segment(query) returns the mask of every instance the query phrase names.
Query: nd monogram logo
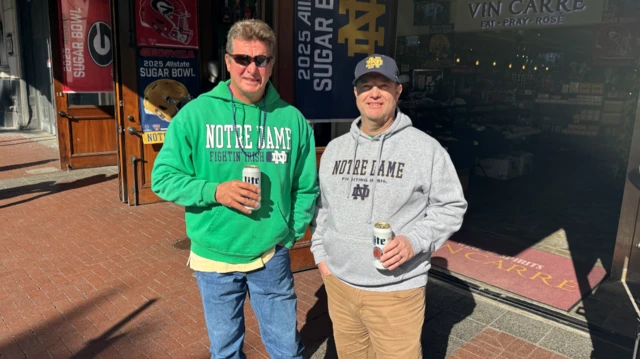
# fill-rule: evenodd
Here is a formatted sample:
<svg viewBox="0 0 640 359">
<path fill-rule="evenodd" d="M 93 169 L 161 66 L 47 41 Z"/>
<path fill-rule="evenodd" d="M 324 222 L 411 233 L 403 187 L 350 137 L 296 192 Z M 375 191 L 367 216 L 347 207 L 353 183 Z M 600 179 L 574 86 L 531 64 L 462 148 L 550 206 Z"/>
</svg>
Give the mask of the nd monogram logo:
<svg viewBox="0 0 640 359">
<path fill-rule="evenodd" d="M 282 152 L 276 151 L 275 150 L 272 154 L 272 161 L 276 164 L 283 164 L 287 162 L 287 153 L 283 151 Z"/>
<path fill-rule="evenodd" d="M 338 30 L 338 42 L 341 43 L 348 41 L 348 56 L 352 57 L 357 53 L 365 54 L 369 55 L 375 52 L 375 46 L 384 46 L 384 27 L 376 27 L 376 19 L 385 14 L 386 8 L 384 3 L 376 3 L 380 0 L 356 1 L 358 0 L 340 0 L 339 13 L 343 15 L 349 13 L 349 23 Z M 366 26 L 369 30 L 360 30 Z M 360 15 L 356 19 L 356 14 Z"/>
<path fill-rule="evenodd" d="M 378 56 L 374 57 L 370 57 L 369 60 L 368 58 L 365 65 L 367 69 L 371 69 L 375 67 L 376 68 L 380 68 L 381 65 L 382 67 L 383 62 L 382 58 Z"/>
<path fill-rule="evenodd" d="M 368 185 L 364 184 L 362 188 L 359 184 L 355 187 L 354 187 L 352 195 L 354 200 L 358 200 L 358 196 L 361 200 L 365 200 L 370 194 L 370 190 Z"/>
</svg>

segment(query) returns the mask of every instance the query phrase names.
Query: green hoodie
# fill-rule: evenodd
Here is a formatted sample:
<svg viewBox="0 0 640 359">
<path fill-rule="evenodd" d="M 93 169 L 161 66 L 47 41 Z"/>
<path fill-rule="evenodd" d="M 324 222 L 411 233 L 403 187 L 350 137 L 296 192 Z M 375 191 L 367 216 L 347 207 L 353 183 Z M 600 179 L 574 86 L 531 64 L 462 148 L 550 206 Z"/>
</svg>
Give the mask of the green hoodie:
<svg viewBox="0 0 640 359">
<path fill-rule="evenodd" d="M 314 205 L 318 192 L 314 136 L 312 129 L 298 110 L 281 99 L 274 87 L 269 82 L 264 99 L 266 103 L 266 131 L 262 130 L 264 122 L 263 101 L 253 105 L 243 103 L 234 97 L 237 132 L 234 128 L 230 93 L 227 81 L 188 103 L 174 118 L 168 128 L 163 146 L 156 159 L 152 173 L 152 190 L 161 198 L 186 207 L 186 228 L 193 252 L 201 257 L 232 264 L 250 263 L 277 244 L 290 248 L 296 240 L 302 238 L 313 214 Z M 240 179 L 244 165 L 259 165 L 261 172 L 261 208 L 247 215 L 218 203 L 214 197 L 218 184 Z M 265 144 L 256 157 L 249 158 L 242 152 L 241 145 L 249 156 L 257 151 L 259 144 Z"/>
</svg>

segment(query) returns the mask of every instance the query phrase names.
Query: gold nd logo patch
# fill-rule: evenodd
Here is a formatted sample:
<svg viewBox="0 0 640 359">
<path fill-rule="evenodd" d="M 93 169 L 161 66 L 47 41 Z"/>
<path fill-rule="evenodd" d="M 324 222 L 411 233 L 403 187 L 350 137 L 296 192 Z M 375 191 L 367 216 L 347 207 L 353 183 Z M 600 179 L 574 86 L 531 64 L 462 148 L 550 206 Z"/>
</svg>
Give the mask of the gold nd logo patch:
<svg viewBox="0 0 640 359">
<path fill-rule="evenodd" d="M 378 56 L 374 57 L 370 57 L 366 62 L 366 65 L 365 65 L 367 69 L 371 69 L 375 67 L 375 68 L 379 68 L 382 66 L 383 62 L 382 58 Z"/>
</svg>

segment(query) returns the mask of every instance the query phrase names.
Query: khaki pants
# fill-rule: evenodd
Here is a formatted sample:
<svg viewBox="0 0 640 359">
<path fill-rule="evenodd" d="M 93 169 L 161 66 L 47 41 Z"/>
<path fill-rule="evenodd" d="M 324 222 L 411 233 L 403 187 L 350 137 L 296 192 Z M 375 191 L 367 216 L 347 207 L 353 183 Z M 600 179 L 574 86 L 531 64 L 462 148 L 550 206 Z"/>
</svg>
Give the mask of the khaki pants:
<svg viewBox="0 0 640 359">
<path fill-rule="evenodd" d="M 393 292 L 376 292 L 360 290 L 347 285 L 332 275 L 323 277 L 328 298 L 328 307 L 333 326 L 334 335 L 338 356 L 342 359 L 365 359 L 370 358 L 387 359 L 422 359 L 421 334 L 424 321 L 425 305 L 425 287 Z"/>
</svg>

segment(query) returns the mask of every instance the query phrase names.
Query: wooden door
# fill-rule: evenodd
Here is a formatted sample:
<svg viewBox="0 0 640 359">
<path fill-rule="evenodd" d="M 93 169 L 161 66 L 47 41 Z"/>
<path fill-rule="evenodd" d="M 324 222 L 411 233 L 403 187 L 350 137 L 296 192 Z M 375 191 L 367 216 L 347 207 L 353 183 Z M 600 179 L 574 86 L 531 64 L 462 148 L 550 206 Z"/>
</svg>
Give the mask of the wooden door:
<svg viewBox="0 0 640 359">
<path fill-rule="evenodd" d="M 140 100 L 138 88 L 138 66 L 137 61 L 141 47 L 137 47 L 135 5 L 132 0 L 112 0 L 114 4 L 113 10 L 117 20 L 114 32 L 116 48 L 115 53 L 116 81 L 116 99 L 121 105 L 117 115 L 119 127 L 121 131 L 117 141 L 120 154 L 118 159 L 121 170 L 120 176 L 123 200 L 131 206 L 154 203 L 162 200 L 151 191 L 151 173 L 155 159 L 162 147 L 162 143 L 145 144 L 143 140 L 145 133 L 142 126 L 140 116 Z M 205 90 L 207 78 L 206 66 L 207 62 L 213 60 L 213 37 L 215 29 L 208 20 L 212 18 L 212 5 L 210 1 L 198 1 L 198 29 L 194 29 L 198 34 L 199 49 L 198 55 L 201 89 Z M 195 98 L 198 93 L 192 94 Z"/>
<path fill-rule="evenodd" d="M 79 93 L 65 92 L 64 85 L 64 65 L 62 57 L 61 28 L 61 7 L 59 0 L 49 0 L 52 41 L 52 62 L 54 73 L 54 85 L 58 135 L 61 169 L 71 169 L 117 165 L 116 123 L 114 118 L 115 104 L 113 91 L 107 92 L 83 92 Z M 108 55 L 111 33 L 104 32 L 94 39 Z M 113 77 L 93 80 L 99 82 L 96 87 L 113 88 Z M 109 28 L 99 27 L 99 31 Z M 107 0 L 105 8 L 109 8 Z"/>
</svg>

